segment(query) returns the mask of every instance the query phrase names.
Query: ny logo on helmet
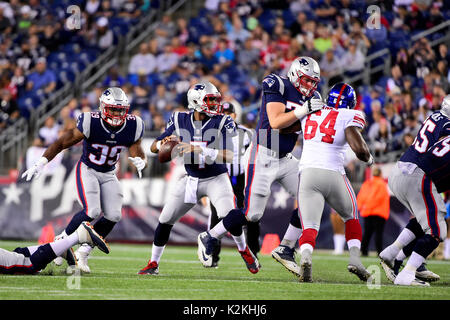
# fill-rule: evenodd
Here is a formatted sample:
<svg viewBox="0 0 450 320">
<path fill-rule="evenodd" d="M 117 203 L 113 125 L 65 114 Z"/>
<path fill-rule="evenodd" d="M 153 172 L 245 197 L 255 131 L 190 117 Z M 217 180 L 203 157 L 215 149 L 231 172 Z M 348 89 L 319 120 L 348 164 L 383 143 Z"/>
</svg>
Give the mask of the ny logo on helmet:
<svg viewBox="0 0 450 320">
<path fill-rule="evenodd" d="M 206 86 L 202 84 L 199 84 L 195 85 L 194 89 L 197 90 L 203 90 L 205 87 Z"/>
<path fill-rule="evenodd" d="M 302 58 L 299 62 L 301 65 L 305 65 L 305 66 L 309 64 L 309 63 L 306 59 Z"/>
</svg>

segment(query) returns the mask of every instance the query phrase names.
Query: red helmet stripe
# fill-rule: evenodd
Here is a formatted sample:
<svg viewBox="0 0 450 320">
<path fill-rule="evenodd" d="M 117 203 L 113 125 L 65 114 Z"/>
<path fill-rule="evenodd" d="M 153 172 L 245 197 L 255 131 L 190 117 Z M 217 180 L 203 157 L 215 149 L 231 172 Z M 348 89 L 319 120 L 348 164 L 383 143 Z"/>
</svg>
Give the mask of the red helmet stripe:
<svg viewBox="0 0 450 320">
<path fill-rule="evenodd" d="M 347 85 L 348 84 L 344 84 L 344 86 L 342 87 L 337 100 L 335 106 L 335 108 L 338 108 L 338 105 L 340 101 L 342 94 L 345 89 Z"/>
</svg>

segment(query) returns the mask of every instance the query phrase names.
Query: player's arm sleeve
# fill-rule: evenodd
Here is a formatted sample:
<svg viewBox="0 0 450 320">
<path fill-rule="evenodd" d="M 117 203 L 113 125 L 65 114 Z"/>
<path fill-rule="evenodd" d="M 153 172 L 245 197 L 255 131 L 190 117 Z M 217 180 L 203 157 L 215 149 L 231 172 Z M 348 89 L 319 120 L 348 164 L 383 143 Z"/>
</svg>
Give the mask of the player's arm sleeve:
<svg viewBox="0 0 450 320">
<path fill-rule="evenodd" d="M 284 84 L 281 78 L 273 74 L 266 76 L 262 82 L 262 89 L 264 97 L 265 97 L 266 103 L 275 102 L 280 102 L 284 104 L 286 104 L 286 100 L 283 96 L 284 90 Z"/>
<path fill-rule="evenodd" d="M 91 120 L 91 113 L 89 112 L 84 112 L 79 115 L 77 119 L 77 127 L 79 131 L 83 133 L 84 137 L 85 136 L 88 140 L 90 136 Z"/>
<path fill-rule="evenodd" d="M 171 117 L 170 117 L 168 122 L 167 122 L 165 131 L 158 137 L 155 139 L 158 140 L 158 141 L 170 136 L 174 133 L 175 129 L 175 123 L 174 121 L 175 113 L 172 113 Z"/>
<path fill-rule="evenodd" d="M 364 129 L 366 125 L 366 122 L 364 114 L 361 111 L 357 110 L 351 110 L 355 112 L 353 112 L 348 114 L 347 118 L 345 121 L 345 128 L 352 126 L 354 126 Z"/>
<path fill-rule="evenodd" d="M 143 121 L 140 117 L 136 116 L 136 130 L 134 142 L 135 142 L 142 138 L 145 130 L 145 125 Z"/>
<path fill-rule="evenodd" d="M 230 116 L 227 116 L 227 119 L 226 119 L 221 131 L 223 148 L 221 149 L 226 149 L 231 151 L 234 152 L 233 139 L 233 137 L 237 135 L 238 133 L 235 122 L 234 121 Z"/>
</svg>

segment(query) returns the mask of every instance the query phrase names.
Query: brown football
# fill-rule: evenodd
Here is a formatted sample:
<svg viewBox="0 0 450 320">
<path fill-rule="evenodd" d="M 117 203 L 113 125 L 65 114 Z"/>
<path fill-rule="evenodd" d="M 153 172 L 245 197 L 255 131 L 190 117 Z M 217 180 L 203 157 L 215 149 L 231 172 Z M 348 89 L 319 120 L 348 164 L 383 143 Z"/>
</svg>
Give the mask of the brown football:
<svg viewBox="0 0 450 320">
<path fill-rule="evenodd" d="M 161 163 L 163 163 L 171 161 L 172 157 L 172 150 L 180 143 L 177 141 L 172 140 L 163 144 L 160 149 L 158 153 L 158 158 Z"/>
</svg>

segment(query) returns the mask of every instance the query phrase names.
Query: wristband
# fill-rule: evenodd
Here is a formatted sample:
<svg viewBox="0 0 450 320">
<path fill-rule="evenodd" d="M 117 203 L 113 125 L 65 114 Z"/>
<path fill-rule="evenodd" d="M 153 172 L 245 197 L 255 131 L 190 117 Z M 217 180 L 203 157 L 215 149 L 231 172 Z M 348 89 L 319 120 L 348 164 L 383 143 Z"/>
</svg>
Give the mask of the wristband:
<svg viewBox="0 0 450 320">
<path fill-rule="evenodd" d="M 370 157 L 368 161 L 366 162 L 368 166 L 370 166 L 374 163 L 374 159 L 372 155 L 370 153 Z"/>
<path fill-rule="evenodd" d="M 305 105 L 300 106 L 302 107 L 296 107 L 293 112 L 294 112 L 294 114 L 300 121 L 307 113 L 307 109 Z"/>
<path fill-rule="evenodd" d="M 44 157 L 42 157 L 38 160 L 37 165 L 42 167 L 46 165 L 48 163 L 48 159 Z"/>
<path fill-rule="evenodd" d="M 162 141 L 160 139 L 158 142 L 157 140 L 156 146 L 157 150 L 159 150 L 161 146 Z"/>
</svg>

